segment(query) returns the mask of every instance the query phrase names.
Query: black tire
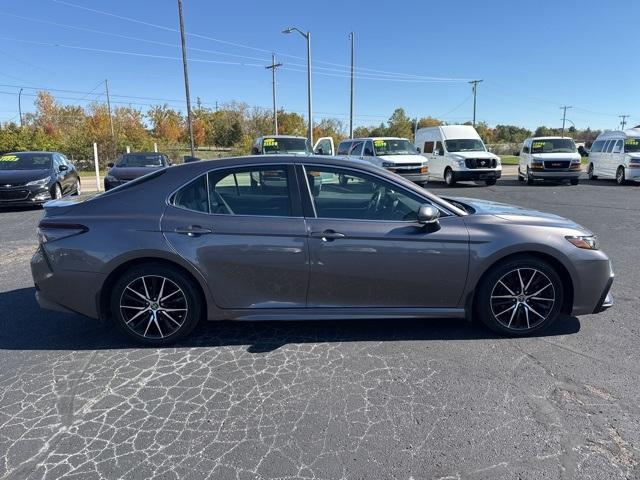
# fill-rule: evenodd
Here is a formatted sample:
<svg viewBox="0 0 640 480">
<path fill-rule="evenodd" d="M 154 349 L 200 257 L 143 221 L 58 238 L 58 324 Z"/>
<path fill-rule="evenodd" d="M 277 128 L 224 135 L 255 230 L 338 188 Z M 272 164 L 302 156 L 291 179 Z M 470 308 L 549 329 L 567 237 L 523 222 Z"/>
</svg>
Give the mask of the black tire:
<svg viewBox="0 0 640 480">
<path fill-rule="evenodd" d="M 559 316 L 564 299 L 563 284 L 557 272 L 547 263 L 534 257 L 523 255 L 498 264 L 491 268 L 483 278 L 476 292 L 475 303 L 475 314 L 490 330 L 509 336 L 525 336 L 547 329 Z M 523 296 L 519 285 L 525 285 L 525 293 Z M 510 297 L 512 292 L 514 298 L 502 298 Z M 553 297 L 553 302 L 548 301 Z"/>
<path fill-rule="evenodd" d="M 428 184 L 428 181 L 424 181 L 420 182 L 416 182 L 417 184 L 418 185 L 423 188 L 426 188 Z"/>
<path fill-rule="evenodd" d="M 534 180 L 530 173 L 530 170 L 528 166 L 527 168 L 526 181 L 528 185 L 534 185 Z"/>
<path fill-rule="evenodd" d="M 524 182 L 525 178 L 524 177 L 521 173 L 519 168 L 518 166 L 518 171 L 517 178 L 519 182 Z"/>
<path fill-rule="evenodd" d="M 616 172 L 616 181 L 618 185 L 626 185 L 625 170 L 623 166 L 619 166 Z"/>
<path fill-rule="evenodd" d="M 185 337 L 194 329 L 201 317 L 203 303 L 195 282 L 183 272 L 172 266 L 160 264 L 146 264 L 133 267 L 125 272 L 116 282 L 112 289 L 110 303 L 113 321 L 121 332 L 138 343 L 150 346 L 164 346 L 169 345 Z M 148 292 L 151 301 L 143 300 L 144 291 Z M 130 293 L 139 289 L 143 296 Z M 163 303 L 160 298 L 166 299 Z"/>
<path fill-rule="evenodd" d="M 484 181 L 487 186 L 492 186 L 496 184 L 497 182 L 497 180 L 495 179 L 489 179 Z"/>
<path fill-rule="evenodd" d="M 82 192 L 81 183 L 80 179 L 78 177 L 76 184 L 74 195 L 78 196 L 81 195 Z"/>
<path fill-rule="evenodd" d="M 588 172 L 588 176 L 589 180 L 597 180 L 599 176 L 595 175 L 594 174 L 594 168 L 593 163 L 590 163 L 589 165 Z"/>
<path fill-rule="evenodd" d="M 579 179 L 577 178 L 574 178 L 570 179 L 570 184 L 574 186 L 578 185 L 579 183 Z"/>
<path fill-rule="evenodd" d="M 454 174 L 451 168 L 447 167 L 445 170 L 444 174 L 444 178 L 446 185 L 451 186 L 455 186 L 456 182 L 454 175 Z"/>
<path fill-rule="evenodd" d="M 62 191 L 61 187 L 59 183 L 56 183 L 53 187 L 51 193 L 51 198 L 54 199 L 58 199 L 62 198 Z"/>
</svg>

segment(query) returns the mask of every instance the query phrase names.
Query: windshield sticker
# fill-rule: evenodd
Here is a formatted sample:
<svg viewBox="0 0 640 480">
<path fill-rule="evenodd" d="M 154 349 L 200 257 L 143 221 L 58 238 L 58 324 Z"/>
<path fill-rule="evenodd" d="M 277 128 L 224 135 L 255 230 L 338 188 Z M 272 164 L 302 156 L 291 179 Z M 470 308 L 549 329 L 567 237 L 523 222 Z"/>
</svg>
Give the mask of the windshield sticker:
<svg viewBox="0 0 640 480">
<path fill-rule="evenodd" d="M 543 141 L 539 141 L 537 142 L 533 142 L 532 144 L 532 148 L 543 148 L 545 144 L 545 142 Z"/>
<path fill-rule="evenodd" d="M 19 157 L 15 155 L 2 155 L 4 156 L 0 157 L 0 161 L 5 162 L 14 162 L 18 161 Z"/>
<path fill-rule="evenodd" d="M 386 145 L 386 141 L 384 140 L 375 140 L 374 142 L 374 146 L 377 147 L 385 147 Z"/>
<path fill-rule="evenodd" d="M 263 144 L 264 147 L 277 147 L 278 145 L 278 143 L 276 139 L 270 138 L 266 138 L 268 139 L 264 139 Z"/>
<path fill-rule="evenodd" d="M 625 140 L 625 145 L 636 146 L 640 145 L 640 142 L 638 138 L 629 138 Z"/>
</svg>

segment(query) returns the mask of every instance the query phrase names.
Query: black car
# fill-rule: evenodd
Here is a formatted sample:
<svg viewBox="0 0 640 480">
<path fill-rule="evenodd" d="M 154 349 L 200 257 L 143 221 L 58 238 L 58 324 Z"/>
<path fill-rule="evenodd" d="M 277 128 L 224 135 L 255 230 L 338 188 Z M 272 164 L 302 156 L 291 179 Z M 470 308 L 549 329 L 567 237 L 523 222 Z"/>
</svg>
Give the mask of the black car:
<svg viewBox="0 0 640 480">
<path fill-rule="evenodd" d="M 68 195 L 81 193 L 81 182 L 75 167 L 63 154 L 56 152 L 14 152 L 3 154 L 0 158 L 0 206 L 14 206 L 39 205 L 49 200 L 59 198 Z"/>
<path fill-rule="evenodd" d="M 104 189 L 106 191 L 147 174 L 170 165 L 168 158 L 165 154 L 154 152 L 136 152 L 121 155 L 115 163 L 108 163 L 109 170 L 104 180 Z"/>
</svg>

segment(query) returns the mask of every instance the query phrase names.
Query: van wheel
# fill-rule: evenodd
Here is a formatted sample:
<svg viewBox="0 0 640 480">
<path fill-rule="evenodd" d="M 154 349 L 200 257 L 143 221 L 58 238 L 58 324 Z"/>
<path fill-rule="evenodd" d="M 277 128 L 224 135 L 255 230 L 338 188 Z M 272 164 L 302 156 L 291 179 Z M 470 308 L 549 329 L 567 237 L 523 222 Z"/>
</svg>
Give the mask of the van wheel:
<svg viewBox="0 0 640 480">
<path fill-rule="evenodd" d="M 597 180 L 598 178 L 598 176 L 594 174 L 594 166 L 591 162 L 589 165 L 588 172 L 588 176 L 589 180 Z"/>
<path fill-rule="evenodd" d="M 618 185 L 623 185 L 626 183 L 624 167 L 620 166 L 617 170 L 616 175 L 616 181 Z"/>
<path fill-rule="evenodd" d="M 530 185 L 534 185 L 534 180 L 532 176 L 531 175 L 529 167 L 527 167 L 526 180 L 527 184 Z"/>
<path fill-rule="evenodd" d="M 574 186 L 579 184 L 579 179 L 577 178 L 573 178 L 571 179 L 570 180 L 570 184 Z"/>
<path fill-rule="evenodd" d="M 551 325 L 560 315 L 564 292 L 562 282 L 556 271 L 548 263 L 529 256 L 522 256 L 497 265 L 491 269 L 483 279 L 477 291 L 475 305 L 478 316 L 487 327 L 499 333 L 511 336 L 524 336 L 544 329 Z"/>
<path fill-rule="evenodd" d="M 178 269 L 160 264 L 147 264 L 134 267 L 124 273 L 117 281 L 112 290 L 111 299 L 111 309 L 114 321 L 119 329 L 131 339 L 139 343 L 154 346 L 163 346 L 171 344 L 189 334 L 200 320 L 202 303 L 193 281 Z"/>
<path fill-rule="evenodd" d="M 519 182 L 524 182 L 524 177 L 520 171 L 520 170 L 519 166 L 518 169 L 517 178 Z"/>
<path fill-rule="evenodd" d="M 444 174 L 444 178 L 446 185 L 450 186 L 454 186 L 456 183 L 453 172 L 451 168 L 447 167 Z"/>
</svg>

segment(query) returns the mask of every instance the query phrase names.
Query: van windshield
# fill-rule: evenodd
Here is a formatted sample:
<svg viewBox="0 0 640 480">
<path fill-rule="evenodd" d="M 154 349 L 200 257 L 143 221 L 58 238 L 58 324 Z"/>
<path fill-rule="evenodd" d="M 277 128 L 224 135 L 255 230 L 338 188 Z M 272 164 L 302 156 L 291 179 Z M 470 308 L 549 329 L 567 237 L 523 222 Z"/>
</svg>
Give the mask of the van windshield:
<svg viewBox="0 0 640 480">
<path fill-rule="evenodd" d="M 532 143 L 531 148 L 531 153 L 537 154 L 544 153 L 573 153 L 577 151 L 574 143 L 572 139 L 549 139 L 539 140 L 535 139 Z"/>
<path fill-rule="evenodd" d="M 263 141 L 263 154 L 280 154 L 293 153 L 304 154 L 311 153 L 308 147 L 308 143 L 306 138 L 265 138 Z"/>
<path fill-rule="evenodd" d="M 624 148 L 625 152 L 630 153 L 635 153 L 640 152 L 640 138 L 627 138 L 624 144 Z"/>
<path fill-rule="evenodd" d="M 446 148 L 448 152 L 456 152 L 479 151 L 486 151 L 485 147 L 481 140 L 475 139 L 456 139 L 454 140 L 446 140 L 445 142 Z"/>
<path fill-rule="evenodd" d="M 417 149 L 412 143 L 407 140 L 401 139 L 378 139 L 373 141 L 376 156 L 401 155 L 413 155 L 417 154 Z"/>
</svg>

